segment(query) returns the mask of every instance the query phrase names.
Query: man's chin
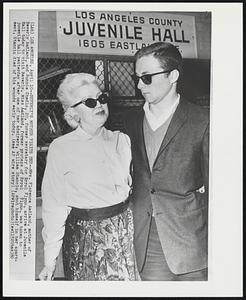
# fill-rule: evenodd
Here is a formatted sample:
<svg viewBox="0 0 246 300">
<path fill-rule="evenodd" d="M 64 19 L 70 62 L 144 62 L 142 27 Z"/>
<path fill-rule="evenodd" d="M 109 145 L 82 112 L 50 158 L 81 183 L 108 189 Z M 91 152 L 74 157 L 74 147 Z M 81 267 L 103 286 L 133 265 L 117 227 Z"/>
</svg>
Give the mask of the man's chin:
<svg viewBox="0 0 246 300">
<path fill-rule="evenodd" d="M 143 94 L 145 101 L 149 103 L 152 103 L 154 100 L 151 94 L 150 93 L 147 93 Z"/>
<path fill-rule="evenodd" d="M 145 100 L 148 104 L 153 104 L 154 102 L 154 100 L 150 97 L 146 97 Z"/>
</svg>

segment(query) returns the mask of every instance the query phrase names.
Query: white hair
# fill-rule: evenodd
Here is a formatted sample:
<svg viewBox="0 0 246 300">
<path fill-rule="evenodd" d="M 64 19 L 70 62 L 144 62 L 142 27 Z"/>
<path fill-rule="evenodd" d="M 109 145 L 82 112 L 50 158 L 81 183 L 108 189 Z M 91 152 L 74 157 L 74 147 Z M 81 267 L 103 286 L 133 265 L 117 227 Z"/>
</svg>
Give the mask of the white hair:
<svg viewBox="0 0 246 300">
<path fill-rule="evenodd" d="M 61 83 L 57 91 L 57 96 L 63 107 L 64 111 L 64 117 L 67 123 L 73 128 L 77 128 L 79 125 L 79 118 L 75 110 L 69 107 L 69 99 L 71 99 L 72 95 L 72 94 L 77 88 L 88 85 L 93 83 L 94 84 L 98 85 L 95 76 L 92 75 L 87 73 L 75 73 L 71 74 L 67 74 L 65 78 Z"/>
</svg>

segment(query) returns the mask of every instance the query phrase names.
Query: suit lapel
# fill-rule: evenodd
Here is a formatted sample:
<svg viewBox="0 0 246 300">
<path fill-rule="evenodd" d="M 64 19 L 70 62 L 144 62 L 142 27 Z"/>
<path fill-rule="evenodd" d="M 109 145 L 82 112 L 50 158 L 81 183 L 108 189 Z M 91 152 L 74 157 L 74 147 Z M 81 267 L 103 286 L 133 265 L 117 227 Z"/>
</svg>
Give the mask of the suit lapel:
<svg viewBox="0 0 246 300">
<path fill-rule="evenodd" d="M 144 164 L 148 170 L 149 174 L 151 172 L 150 169 L 147 154 L 144 137 L 143 126 L 144 113 L 143 109 L 136 114 L 135 123 L 136 121 L 136 126 L 134 126 L 135 130 L 135 134 L 136 144 L 139 148 L 140 152 L 141 157 L 142 156 L 144 163 Z"/>
<path fill-rule="evenodd" d="M 184 99 L 182 99 L 181 97 L 180 102 L 172 118 L 165 136 L 163 140 L 156 158 L 154 165 L 155 165 L 156 162 L 160 155 L 167 146 L 178 132 L 181 128 L 185 122 L 187 118 L 188 107 L 187 106 Z"/>
</svg>

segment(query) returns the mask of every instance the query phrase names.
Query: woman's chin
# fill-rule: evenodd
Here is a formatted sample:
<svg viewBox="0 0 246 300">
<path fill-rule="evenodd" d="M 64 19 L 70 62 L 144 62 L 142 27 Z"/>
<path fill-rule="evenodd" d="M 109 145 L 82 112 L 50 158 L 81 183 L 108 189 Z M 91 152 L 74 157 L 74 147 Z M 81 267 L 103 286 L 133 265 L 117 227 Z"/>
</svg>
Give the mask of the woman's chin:
<svg viewBox="0 0 246 300">
<path fill-rule="evenodd" d="M 107 120 L 107 116 L 105 115 L 98 115 L 97 118 L 97 123 L 98 127 L 102 127 L 105 123 Z"/>
</svg>

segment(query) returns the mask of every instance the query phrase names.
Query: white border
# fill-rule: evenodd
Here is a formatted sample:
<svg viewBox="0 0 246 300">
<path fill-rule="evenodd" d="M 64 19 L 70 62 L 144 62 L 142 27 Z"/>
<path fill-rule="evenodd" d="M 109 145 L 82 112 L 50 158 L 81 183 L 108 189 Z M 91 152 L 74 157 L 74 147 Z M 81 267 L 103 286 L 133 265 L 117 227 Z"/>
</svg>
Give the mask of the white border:
<svg viewBox="0 0 246 300">
<path fill-rule="evenodd" d="M 131 3 L 131 10 L 146 11 L 212 11 L 212 63 L 213 75 L 211 105 L 211 156 L 210 221 L 209 247 L 210 253 L 209 282 L 203 282 L 115 282 L 71 282 L 9 281 L 7 259 L 3 260 L 4 264 L 4 275 L 3 296 L 78 296 L 82 297 L 91 296 L 125 296 L 150 297 L 160 296 L 164 297 L 171 296 L 181 297 L 188 296 L 210 296 L 231 297 L 242 296 L 242 160 L 242 27 L 242 3 Z M 3 258 L 8 256 L 8 242 L 5 238 L 8 227 L 8 172 L 8 45 L 8 26 L 4 27 L 4 74 L 3 79 L 4 89 L 3 104 L 4 130 L 3 134 L 4 148 L 3 154 L 4 170 L 4 193 L 3 230 L 4 246 Z M 4 3 L 4 24 L 8 24 L 8 9 L 27 9 L 50 10 L 64 9 L 105 10 L 129 10 L 129 3 L 118 3 L 114 5 L 110 3 L 18 3 L 13 4 Z"/>
</svg>

